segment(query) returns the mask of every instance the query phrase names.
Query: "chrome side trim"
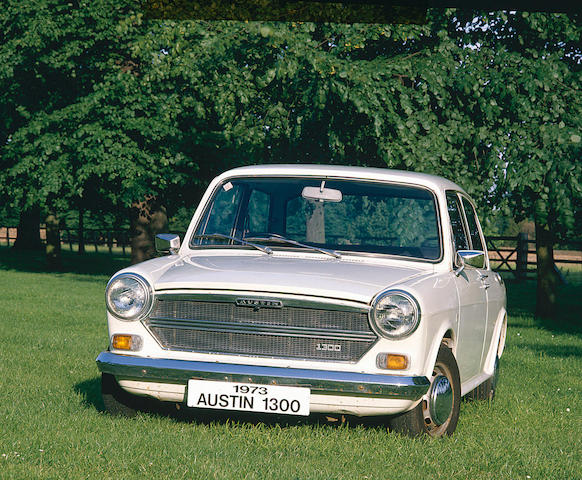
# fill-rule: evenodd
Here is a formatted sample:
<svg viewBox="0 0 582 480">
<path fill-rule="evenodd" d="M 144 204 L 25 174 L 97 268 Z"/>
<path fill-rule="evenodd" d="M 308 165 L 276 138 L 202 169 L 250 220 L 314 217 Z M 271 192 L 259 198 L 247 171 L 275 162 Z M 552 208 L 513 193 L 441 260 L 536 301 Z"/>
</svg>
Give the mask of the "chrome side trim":
<svg viewBox="0 0 582 480">
<path fill-rule="evenodd" d="M 122 377 L 145 381 L 186 384 L 189 379 L 221 380 L 227 382 L 237 382 L 308 387 L 314 394 L 327 395 L 362 396 L 366 397 L 417 400 L 427 393 L 430 383 L 424 376 L 403 376 L 322 370 L 301 369 L 181 360 L 145 358 L 107 352 L 101 352 L 96 361 L 99 371 Z"/>
</svg>

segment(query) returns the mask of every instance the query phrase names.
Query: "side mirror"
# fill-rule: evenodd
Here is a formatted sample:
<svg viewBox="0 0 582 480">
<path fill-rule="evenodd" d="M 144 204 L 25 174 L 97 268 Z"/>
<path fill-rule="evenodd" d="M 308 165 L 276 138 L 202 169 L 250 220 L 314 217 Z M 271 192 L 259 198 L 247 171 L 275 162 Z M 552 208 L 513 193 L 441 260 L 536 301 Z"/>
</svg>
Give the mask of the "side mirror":
<svg viewBox="0 0 582 480">
<path fill-rule="evenodd" d="M 456 253 L 456 262 L 457 267 L 454 272 L 456 276 L 459 276 L 463 269 L 467 266 L 474 268 L 481 269 L 485 268 L 486 263 L 485 260 L 485 252 L 476 250 L 461 250 Z"/>
<path fill-rule="evenodd" d="M 180 247 L 180 237 L 175 234 L 157 234 L 155 238 L 155 247 L 157 252 L 164 254 L 168 254 L 168 253 L 173 255 L 177 253 Z"/>
</svg>

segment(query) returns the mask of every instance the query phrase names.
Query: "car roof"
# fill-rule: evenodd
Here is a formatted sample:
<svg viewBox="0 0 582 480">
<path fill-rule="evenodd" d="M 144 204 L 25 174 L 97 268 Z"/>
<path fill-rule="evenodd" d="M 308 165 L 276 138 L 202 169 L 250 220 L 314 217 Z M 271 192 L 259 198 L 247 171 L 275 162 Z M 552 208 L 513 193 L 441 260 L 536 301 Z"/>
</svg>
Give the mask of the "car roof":
<svg viewBox="0 0 582 480">
<path fill-rule="evenodd" d="M 218 181 L 234 177 L 265 176 L 309 176 L 333 178 L 359 179 L 389 181 L 414 185 L 421 185 L 434 190 L 454 190 L 464 192 L 460 186 L 453 182 L 437 175 L 384 168 L 380 168 L 353 166 L 323 165 L 309 164 L 269 164 L 267 165 L 256 165 L 240 167 L 226 171 L 217 178 Z"/>
</svg>

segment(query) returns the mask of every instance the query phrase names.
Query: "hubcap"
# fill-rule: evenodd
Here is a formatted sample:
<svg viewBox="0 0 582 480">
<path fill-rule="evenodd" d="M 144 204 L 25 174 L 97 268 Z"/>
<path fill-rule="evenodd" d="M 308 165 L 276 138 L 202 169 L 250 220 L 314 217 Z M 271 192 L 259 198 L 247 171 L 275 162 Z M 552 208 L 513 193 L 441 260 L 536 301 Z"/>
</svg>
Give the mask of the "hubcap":
<svg viewBox="0 0 582 480">
<path fill-rule="evenodd" d="M 439 426 L 445 423 L 451 414 L 453 407 L 453 393 L 451 384 L 448 378 L 443 375 L 437 375 L 434 379 L 430 393 L 429 404 L 430 416 L 435 425 Z"/>
</svg>

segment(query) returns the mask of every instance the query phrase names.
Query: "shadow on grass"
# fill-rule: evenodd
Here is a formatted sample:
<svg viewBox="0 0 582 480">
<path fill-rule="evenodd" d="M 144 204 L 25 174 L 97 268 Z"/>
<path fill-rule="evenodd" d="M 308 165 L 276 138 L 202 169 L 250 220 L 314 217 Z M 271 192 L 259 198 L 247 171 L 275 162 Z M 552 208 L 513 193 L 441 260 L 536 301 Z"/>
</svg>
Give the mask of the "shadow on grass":
<svg viewBox="0 0 582 480">
<path fill-rule="evenodd" d="M 539 327 L 555 333 L 565 333 L 577 335 L 582 335 L 582 294 L 582 286 L 577 282 L 572 282 L 558 287 L 557 298 L 557 308 L 554 318 L 540 318 L 535 316 L 536 292 L 536 281 L 521 282 L 511 281 L 506 281 L 507 297 L 507 307 L 509 315 L 509 327 Z"/>
<path fill-rule="evenodd" d="M 101 381 L 100 377 L 95 377 L 95 378 L 84 381 L 77 384 L 73 387 L 75 392 L 82 396 L 82 401 L 81 403 L 84 408 L 95 409 L 100 412 L 104 412 L 105 410 L 101 395 Z"/>
<path fill-rule="evenodd" d="M 521 342 L 516 348 L 529 350 L 532 352 L 554 358 L 559 358 L 582 357 L 582 348 L 577 346 L 569 345 L 557 345 L 537 343 L 525 343 Z"/>
<path fill-rule="evenodd" d="M 202 424 L 208 425 L 213 424 L 243 424 L 288 427 L 299 425 L 326 425 L 338 427 L 342 426 L 354 428 L 360 425 L 371 428 L 388 429 L 388 417 L 384 416 L 366 417 L 358 417 L 347 415 L 313 413 L 306 417 L 286 415 L 267 414 L 208 409 L 200 409 L 188 408 L 184 403 L 162 402 L 151 398 L 134 397 L 138 402 L 139 406 L 138 410 L 146 414 L 166 417 L 178 422 Z M 83 398 L 81 403 L 84 408 L 93 409 L 100 412 L 106 412 L 101 395 L 101 377 L 96 377 L 76 384 L 73 389 Z"/>
<path fill-rule="evenodd" d="M 8 247 L 0 247 L 0 270 L 11 270 L 15 271 L 39 273 L 43 272 L 58 273 L 69 273 L 99 275 L 105 275 L 109 276 L 113 274 L 117 271 L 128 266 L 131 263 L 128 257 L 113 254 L 88 252 L 82 255 L 72 252 L 63 251 L 61 254 L 62 258 L 62 267 L 57 270 L 48 270 L 45 255 L 43 251 L 18 251 Z"/>
</svg>

